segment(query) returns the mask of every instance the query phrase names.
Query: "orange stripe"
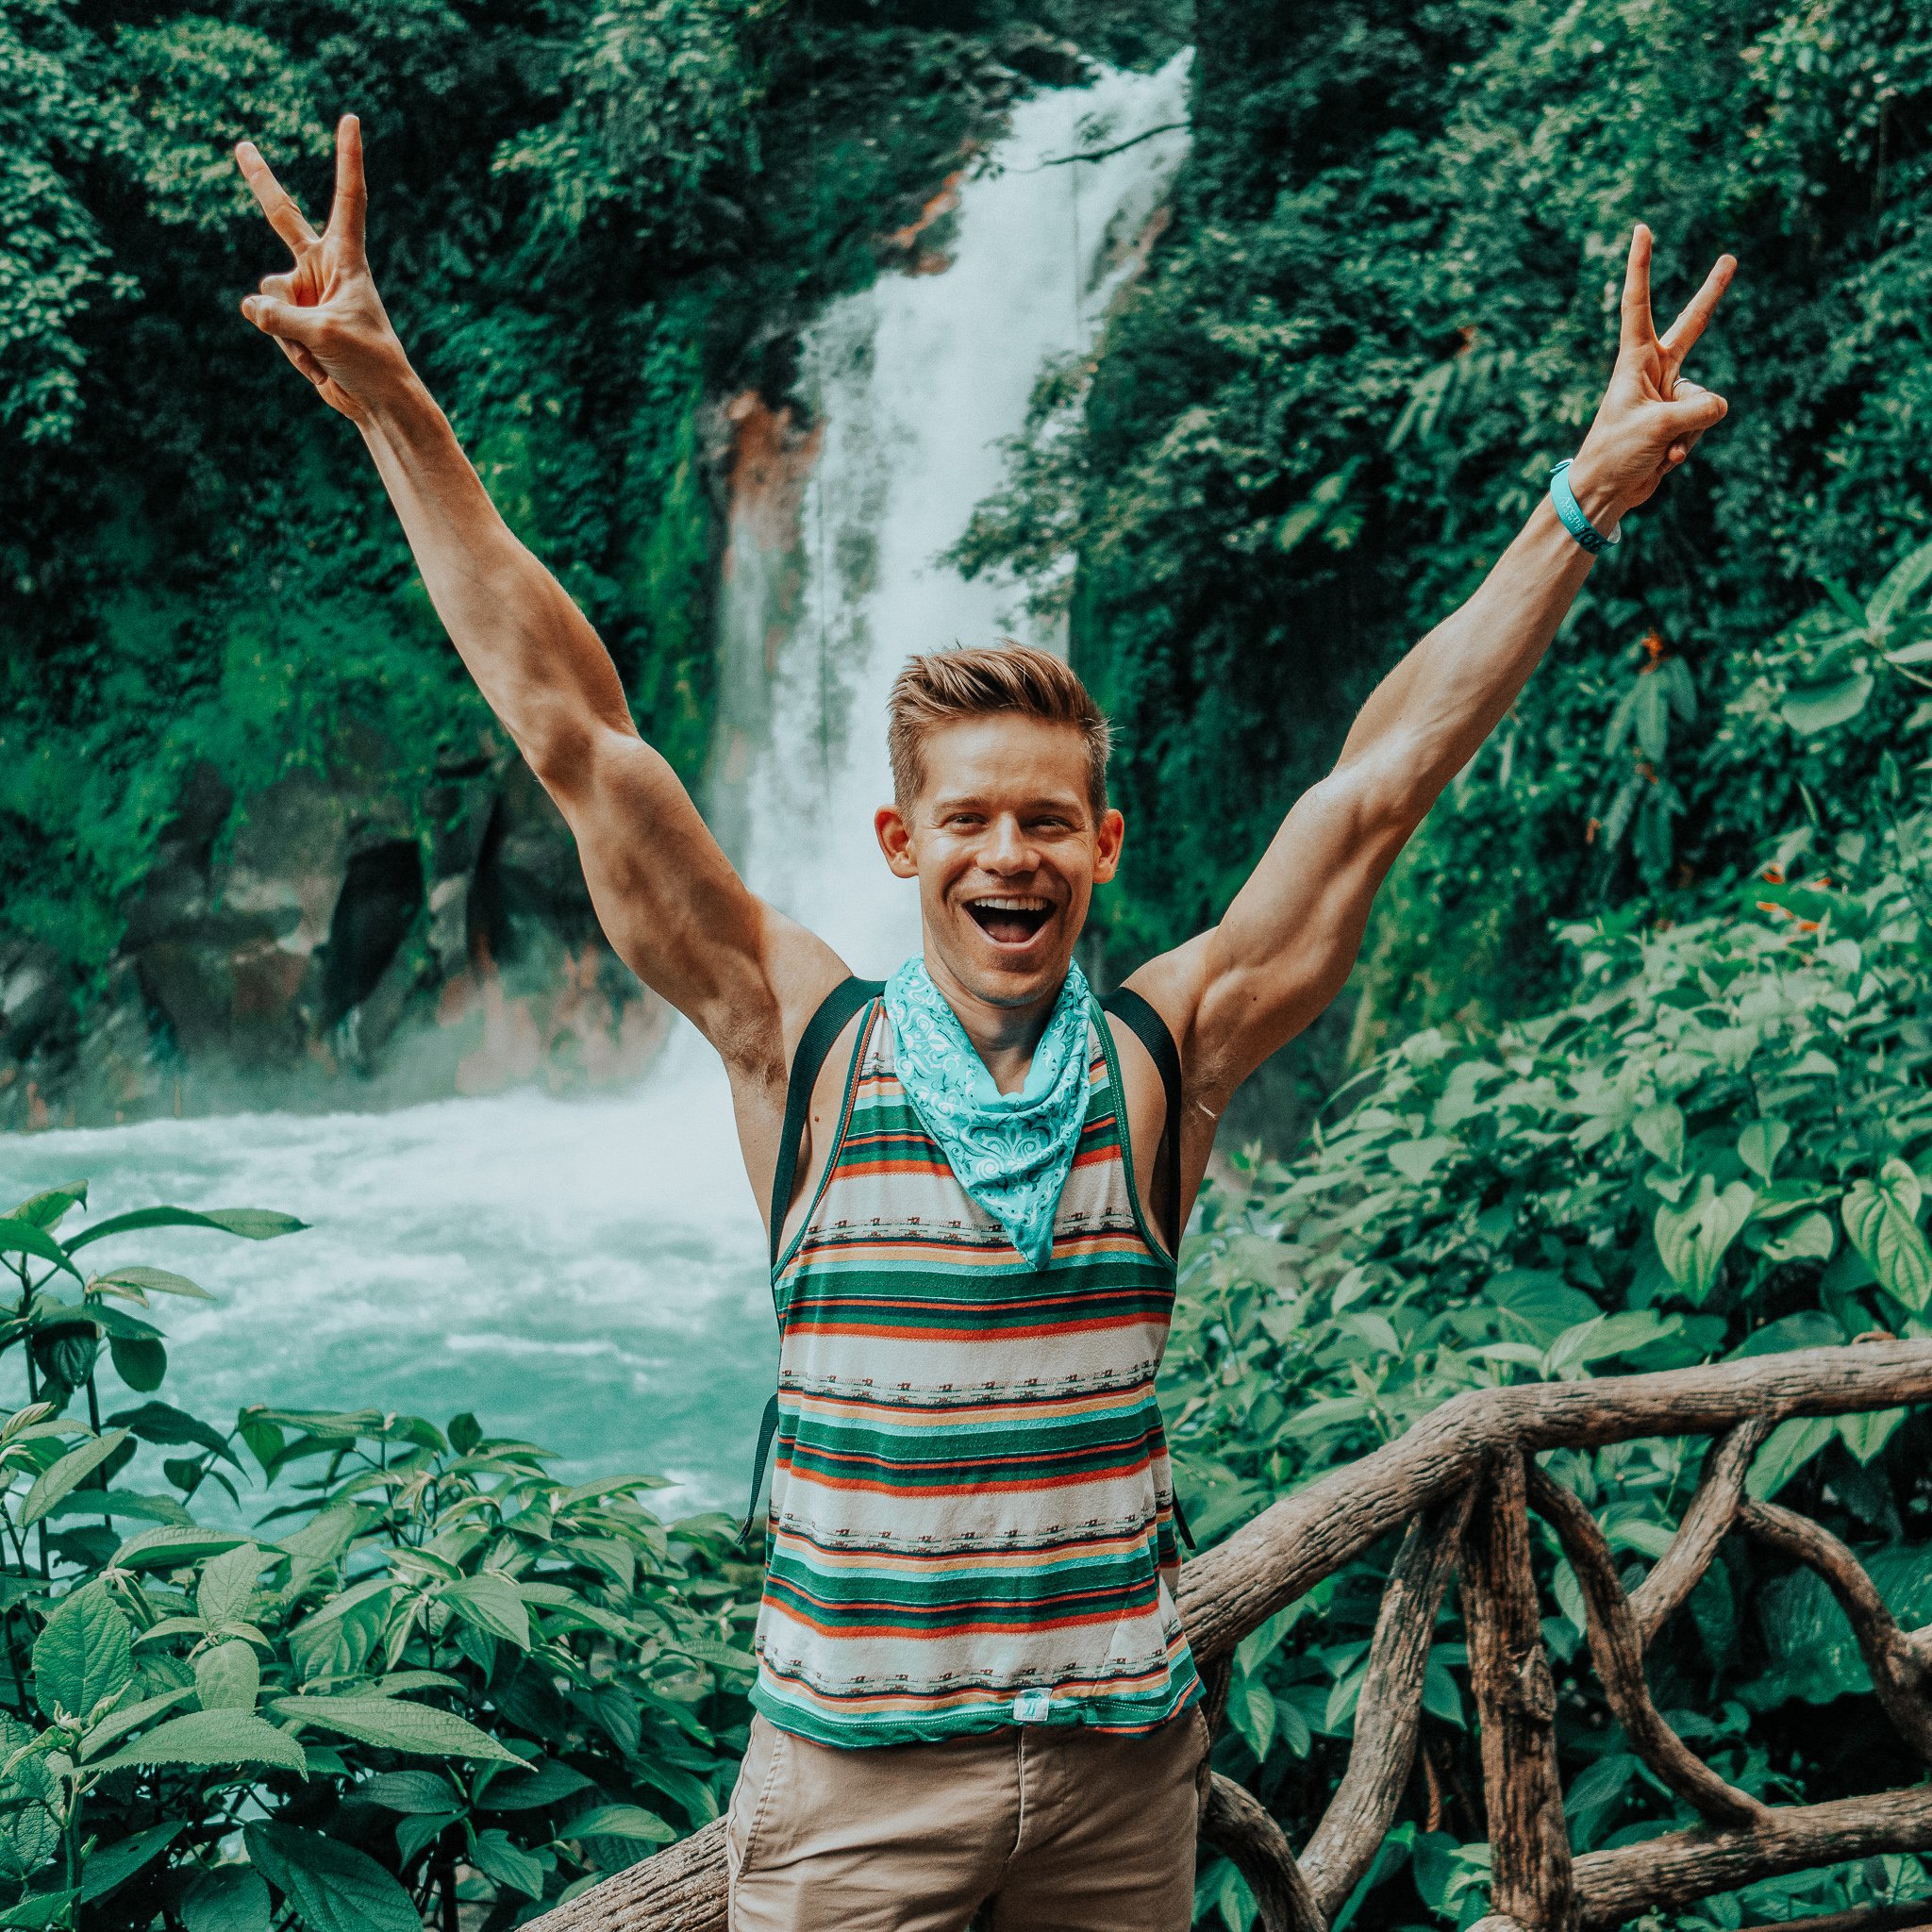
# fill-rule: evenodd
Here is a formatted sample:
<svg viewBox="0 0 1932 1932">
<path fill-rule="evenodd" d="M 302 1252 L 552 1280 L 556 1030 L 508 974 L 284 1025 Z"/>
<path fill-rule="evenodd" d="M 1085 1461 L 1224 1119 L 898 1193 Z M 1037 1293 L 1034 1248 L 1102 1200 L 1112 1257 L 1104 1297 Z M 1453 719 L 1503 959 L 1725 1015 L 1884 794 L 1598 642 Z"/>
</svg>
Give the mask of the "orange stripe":
<svg viewBox="0 0 1932 1932">
<path fill-rule="evenodd" d="M 1019 1494 L 1098 1484 L 1140 1474 L 1152 1466 L 1153 1455 L 1144 1455 L 1133 1462 L 1055 1476 L 1041 1476 L 1008 1482 L 983 1480 L 958 1484 L 911 1485 L 828 1475 L 795 1464 L 783 1452 L 782 1446 L 776 1460 L 791 1481 L 824 1490 L 890 1495 L 905 1503 L 927 1497 L 993 1493 Z"/>
</svg>

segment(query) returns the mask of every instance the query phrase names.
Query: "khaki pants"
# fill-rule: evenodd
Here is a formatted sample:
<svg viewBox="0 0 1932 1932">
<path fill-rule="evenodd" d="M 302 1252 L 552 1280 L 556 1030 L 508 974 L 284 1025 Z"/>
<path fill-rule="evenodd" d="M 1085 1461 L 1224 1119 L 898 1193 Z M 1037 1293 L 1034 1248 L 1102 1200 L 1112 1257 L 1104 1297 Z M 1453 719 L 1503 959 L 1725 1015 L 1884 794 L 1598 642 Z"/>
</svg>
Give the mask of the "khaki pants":
<svg viewBox="0 0 1932 1932">
<path fill-rule="evenodd" d="M 961 1932 L 983 1905 L 994 1932 L 1186 1932 L 1191 1923 L 1198 1785 L 1208 1747 L 1208 1727 L 1198 1704 L 1151 1733 L 1119 1736 L 1074 1726 L 1020 1726 L 938 1743 L 835 1749 L 807 1740 L 756 1718 L 727 1817 L 731 1932 Z"/>
</svg>

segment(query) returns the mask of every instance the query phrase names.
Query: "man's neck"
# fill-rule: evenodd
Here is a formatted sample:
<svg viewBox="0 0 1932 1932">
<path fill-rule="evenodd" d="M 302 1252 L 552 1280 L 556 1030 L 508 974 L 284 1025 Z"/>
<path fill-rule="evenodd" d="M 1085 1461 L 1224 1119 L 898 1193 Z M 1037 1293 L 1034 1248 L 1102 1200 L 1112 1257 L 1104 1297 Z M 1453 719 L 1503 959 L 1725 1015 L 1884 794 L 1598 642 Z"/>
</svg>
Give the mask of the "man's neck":
<svg viewBox="0 0 1932 1932">
<path fill-rule="evenodd" d="M 1014 1093 L 1023 1090 L 1034 1056 L 1059 996 L 1060 985 L 1024 1006 L 1000 1005 L 978 997 L 963 986 L 929 947 L 924 955 L 928 975 L 952 1009 L 1001 1093 Z"/>
</svg>

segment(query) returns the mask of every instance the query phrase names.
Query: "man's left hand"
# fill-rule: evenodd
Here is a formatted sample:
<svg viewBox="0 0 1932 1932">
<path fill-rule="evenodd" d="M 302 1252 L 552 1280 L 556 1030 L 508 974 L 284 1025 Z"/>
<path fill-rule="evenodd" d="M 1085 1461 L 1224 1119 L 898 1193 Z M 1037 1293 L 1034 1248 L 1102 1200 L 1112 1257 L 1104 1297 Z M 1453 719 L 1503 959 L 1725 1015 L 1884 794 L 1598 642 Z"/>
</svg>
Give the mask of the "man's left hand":
<svg viewBox="0 0 1932 1932">
<path fill-rule="evenodd" d="M 1701 436 L 1728 412 L 1724 398 L 1681 376 L 1682 364 L 1710 319 L 1737 267 L 1734 257 L 1721 256 L 1700 289 L 1661 338 L 1655 331 L 1650 304 L 1651 231 L 1639 223 L 1630 245 L 1622 305 L 1619 353 L 1609 386 L 1569 474 L 1573 488 L 1589 519 L 1606 532 L 1652 494 L 1666 475 L 1684 461 Z"/>
</svg>

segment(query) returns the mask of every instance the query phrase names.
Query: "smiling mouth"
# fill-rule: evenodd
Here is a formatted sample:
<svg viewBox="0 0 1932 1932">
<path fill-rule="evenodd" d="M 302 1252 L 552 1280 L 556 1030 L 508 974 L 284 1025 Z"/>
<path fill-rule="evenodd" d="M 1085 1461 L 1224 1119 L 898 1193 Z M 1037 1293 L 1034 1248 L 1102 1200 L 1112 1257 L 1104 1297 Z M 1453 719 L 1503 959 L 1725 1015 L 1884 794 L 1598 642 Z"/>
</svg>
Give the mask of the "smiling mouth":
<svg viewBox="0 0 1932 1932">
<path fill-rule="evenodd" d="M 1038 934 L 1052 915 L 1052 907 L 1046 899 L 1031 895 L 1011 895 L 967 902 L 966 910 L 988 937 L 1001 945 L 1024 945 Z"/>
</svg>

